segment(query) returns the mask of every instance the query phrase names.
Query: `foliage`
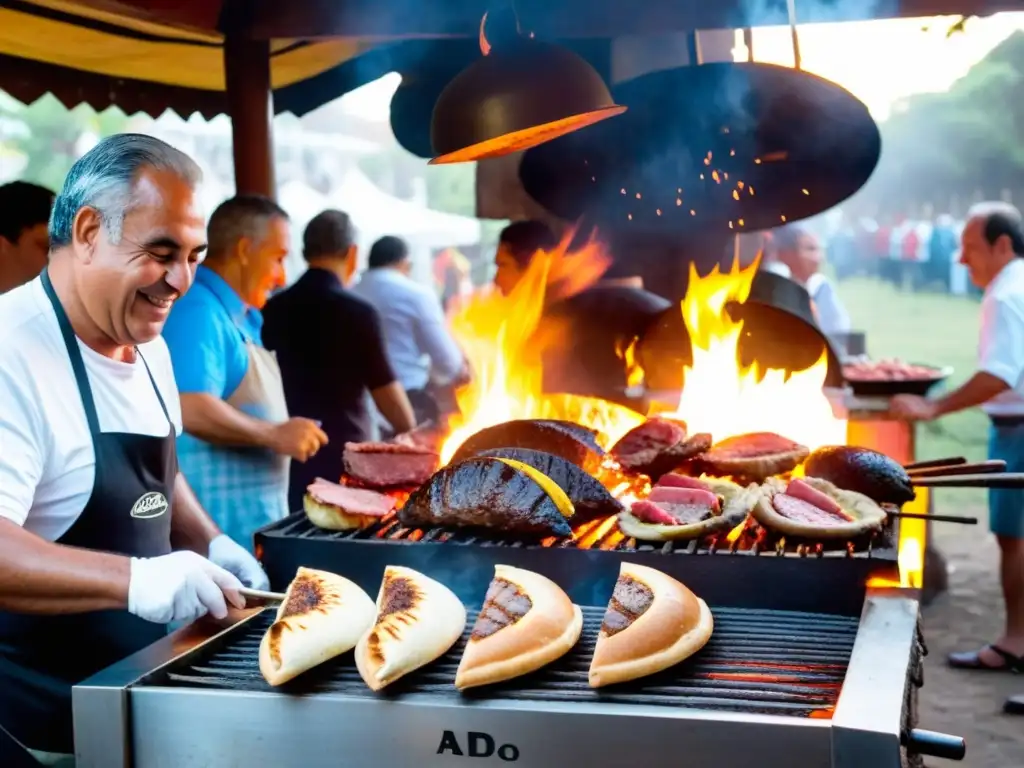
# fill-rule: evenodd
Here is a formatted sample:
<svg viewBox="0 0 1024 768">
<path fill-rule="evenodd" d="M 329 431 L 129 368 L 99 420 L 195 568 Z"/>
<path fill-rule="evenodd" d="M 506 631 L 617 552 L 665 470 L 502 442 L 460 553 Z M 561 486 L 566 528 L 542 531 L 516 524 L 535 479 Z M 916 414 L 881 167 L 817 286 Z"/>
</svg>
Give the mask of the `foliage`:
<svg viewBox="0 0 1024 768">
<path fill-rule="evenodd" d="M 30 105 L 24 105 L 9 98 L 0 100 L 0 117 L 21 122 L 28 130 L 7 140 L 8 149 L 25 157 L 28 163 L 20 176 L 23 180 L 40 184 L 54 190 L 59 189 L 69 169 L 78 157 L 77 146 L 83 135 L 91 134 L 100 138 L 126 130 L 129 120 L 119 109 L 111 108 L 98 114 L 85 104 L 69 111 L 52 95 L 47 94 Z"/>
<path fill-rule="evenodd" d="M 931 199 L 936 190 L 965 198 L 979 191 L 992 197 L 1005 189 L 1019 189 L 1024 173 L 1024 148 L 1018 140 L 1024 130 L 1024 33 L 1016 31 L 944 93 L 913 96 L 882 125 L 883 151 L 879 167 L 869 186 L 877 196 L 890 202 Z"/>
</svg>

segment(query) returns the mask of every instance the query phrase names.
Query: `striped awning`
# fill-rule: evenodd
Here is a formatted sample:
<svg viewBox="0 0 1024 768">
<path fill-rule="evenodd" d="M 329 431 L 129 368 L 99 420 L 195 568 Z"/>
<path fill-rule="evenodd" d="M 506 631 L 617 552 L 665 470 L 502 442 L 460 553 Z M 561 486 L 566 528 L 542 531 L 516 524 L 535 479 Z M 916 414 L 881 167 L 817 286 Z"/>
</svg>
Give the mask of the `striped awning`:
<svg viewBox="0 0 1024 768">
<path fill-rule="evenodd" d="M 209 118 L 226 110 L 222 35 L 215 30 L 220 1 L 208 0 L 214 22 L 209 29 L 187 28 L 102 10 L 99 5 L 65 0 L 0 0 L 0 88 L 23 102 L 31 102 L 49 91 L 70 108 L 84 102 L 99 110 L 115 104 L 128 113 L 145 112 L 155 116 L 170 108 L 185 117 L 196 111 Z M 272 41 L 271 78 L 275 94 L 285 94 L 289 86 L 303 83 L 334 70 L 373 46 L 354 39 L 299 40 L 285 39 Z M 278 111 L 306 111 L 320 105 L 311 103 L 308 91 L 298 106 L 276 97 Z M 340 94 L 336 92 L 319 98 L 320 104 Z"/>
</svg>

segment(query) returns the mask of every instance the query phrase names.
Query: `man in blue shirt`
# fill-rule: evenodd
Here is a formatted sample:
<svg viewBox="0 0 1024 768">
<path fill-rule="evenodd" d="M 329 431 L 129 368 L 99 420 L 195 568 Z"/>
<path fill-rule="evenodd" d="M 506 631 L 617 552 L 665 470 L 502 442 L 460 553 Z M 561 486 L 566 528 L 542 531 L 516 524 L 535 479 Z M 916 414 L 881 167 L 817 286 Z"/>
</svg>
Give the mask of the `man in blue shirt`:
<svg viewBox="0 0 1024 768">
<path fill-rule="evenodd" d="M 464 374 L 465 366 L 462 354 L 448 330 L 438 296 L 429 288 L 417 283 L 408 276 L 411 268 L 407 245 L 397 237 L 385 236 L 373 244 L 368 259 L 368 268 L 354 292 L 375 307 L 381 316 L 389 359 L 399 381 L 406 391 L 420 422 L 438 419 L 437 407 L 427 390 L 431 382 L 442 385 L 451 383 Z"/>
<path fill-rule="evenodd" d="M 308 485 L 319 476 L 335 482 L 341 475 L 344 443 L 370 441 L 374 434 L 367 392 L 397 434 L 415 428 L 413 410 L 388 361 L 379 315 L 370 304 L 344 288 L 354 273 L 357 253 L 354 230 L 347 214 L 336 210 L 325 210 L 310 221 L 303 235 L 303 254 L 310 267 L 292 287 L 274 296 L 265 307 L 264 344 L 278 355 L 287 401 L 291 412 L 318 419 L 331 442 L 305 464 L 292 464 L 289 496 L 291 509 L 301 508 L 302 497 Z"/>
<path fill-rule="evenodd" d="M 175 304 L 164 329 L 181 398 L 184 433 L 178 443 L 179 461 L 198 498 L 221 529 L 240 544 L 251 547 L 254 530 L 288 515 L 287 495 L 290 459 L 307 461 L 328 439 L 312 419 L 288 417 L 280 373 L 274 355 L 263 347 L 261 312 L 270 292 L 284 285 L 284 260 L 288 253 L 289 225 L 287 214 L 270 199 L 240 195 L 221 204 L 210 218 L 208 229 L 209 251 L 205 263 L 198 268 L 193 289 Z"/>
</svg>

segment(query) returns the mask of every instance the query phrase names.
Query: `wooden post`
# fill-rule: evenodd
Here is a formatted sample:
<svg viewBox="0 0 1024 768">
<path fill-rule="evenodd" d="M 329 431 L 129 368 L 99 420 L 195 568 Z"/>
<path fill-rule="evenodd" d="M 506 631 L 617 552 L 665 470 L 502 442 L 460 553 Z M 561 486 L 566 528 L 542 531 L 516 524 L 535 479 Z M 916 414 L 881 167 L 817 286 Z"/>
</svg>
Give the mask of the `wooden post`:
<svg viewBox="0 0 1024 768">
<path fill-rule="evenodd" d="M 272 122 L 273 118 L 273 98 L 270 75 L 270 42 L 243 39 L 227 34 L 224 45 L 224 62 L 229 116 L 231 120 L 236 194 L 253 194 L 276 198 L 274 167 Z"/>
</svg>

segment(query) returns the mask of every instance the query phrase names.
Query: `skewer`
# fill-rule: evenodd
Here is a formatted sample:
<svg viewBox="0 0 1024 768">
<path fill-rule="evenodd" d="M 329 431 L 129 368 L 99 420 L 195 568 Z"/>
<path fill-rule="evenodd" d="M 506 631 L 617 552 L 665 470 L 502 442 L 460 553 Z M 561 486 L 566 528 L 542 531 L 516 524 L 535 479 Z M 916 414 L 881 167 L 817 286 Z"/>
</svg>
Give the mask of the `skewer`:
<svg viewBox="0 0 1024 768">
<path fill-rule="evenodd" d="M 1006 468 L 1006 462 L 1002 460 L 989 460 L 980 462 L 959 464 L 960 465 L 945 466 L 908 470 L 908 474 L 912 480 L 928 477 L 999 473 L 1004 472 Z"/>
<path fill-rule="evenodd" d="M 911 477 L 912 485 L 919 487 L 949 487 L 972 488 L 996 488 L 1017 489 L 1024 488 L 1024 473 L 1005 473 L 974 474 L 955 476 Z"/>
<path fill-rule="evenodd" d="M 283 602 L 286 596 L 282 593 L 251 589 L 244 587 L 238 590 L 241 595 L 248 599 L 256 599 L 271 602 Z"/>
<path fill-rule="evenodd" d="M 904 469 L 910 472 L 915 470 L 928 469 L 939 467 L 954 466 L 966 464 L 967 460 L 963 457 L 948 457 L 945 458 L 921 461 L 909 463 L 904 465 Z"/>
<path fill-rule="evenodd" d="M 974 525 L 978 524 L 978 519 L 974 517 L 955 516 L 931 514 L 927 513 L 893 512 L 887 512 L 887 516 L 895 518 L 916 519 L 938 522 L 955 523 L 969 525 Z"/>
</svg>

